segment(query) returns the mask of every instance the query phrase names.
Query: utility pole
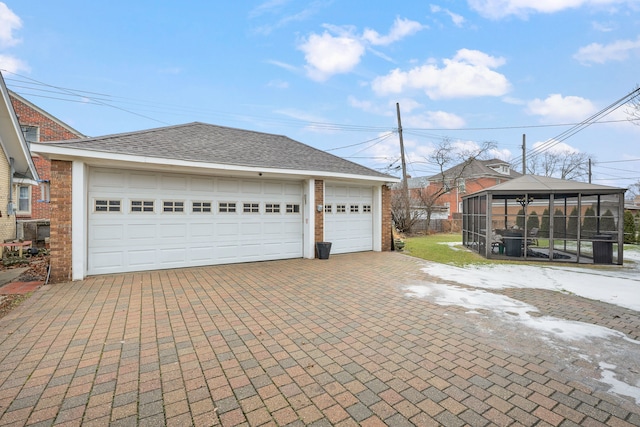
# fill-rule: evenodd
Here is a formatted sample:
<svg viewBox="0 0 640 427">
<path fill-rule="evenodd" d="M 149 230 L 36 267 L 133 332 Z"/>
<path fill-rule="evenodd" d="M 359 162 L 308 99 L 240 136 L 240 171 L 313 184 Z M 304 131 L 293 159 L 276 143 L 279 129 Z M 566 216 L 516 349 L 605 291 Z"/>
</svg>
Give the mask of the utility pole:
<svg viewBox="0 0 640 427">
<path fill-rule="evenodd" d="M 522 174 L 525 175 L 526 175 L 526 134 L 523 134 L 522 137 Z"/>
<path fill-rule="evenodd" d="M 402 192 L 404 205 L 405 209 L 406 227 L 407 229 L 404 231 L 410 232 L 411 225 L 410 222 L 410 217 L 411 213 L 408 183 L 407 178 L 406 163 L 402 129 L 401 121 L 400 108 L 399 103 L 396 103 L 397 111 L 398 130 L 400 147 L 401 154 L 402 174 Z"/>
<path fill-rule="evenodd" d="M 588 160 L 588 183 L 592 184 L 592 162 L 590 157 Z"/>
</svg>

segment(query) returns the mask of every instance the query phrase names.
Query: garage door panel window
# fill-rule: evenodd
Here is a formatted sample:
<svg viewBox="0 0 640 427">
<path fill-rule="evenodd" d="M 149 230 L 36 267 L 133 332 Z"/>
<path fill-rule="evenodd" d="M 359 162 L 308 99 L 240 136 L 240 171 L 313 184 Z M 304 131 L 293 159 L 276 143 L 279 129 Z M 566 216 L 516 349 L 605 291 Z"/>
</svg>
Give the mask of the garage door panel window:
<svg viewBox="0 0 640 427">
<path fill-rule="evenodd" d="M 342 204 L 338 204 L 337 206 L 336 204 L 336 213 L 346 213 L 346 205 Z"/>
<path fill-rule="evenodd" d="M 298 204 L 287 204 L 286 207 L 286 213 L 300 213 L 300 205 Z"/>
<path fill-rule="evenodd" d="M 154 213 L 154 201 L 148 200 L 132 200 L 131 202 L 130 211 L 133 213 L 143 213 L 141 212 L 150 213 Z"/>
<path fill-rule="evenodd" d="M 96 199 L 94 202 L 94 212 L 98 213 L 99 212 L 109 213 L 114 212 L 121 212 L 121 200 Z"/>
<path fill-rule="evenodd" d="M 195 213 L 211 213 L 212 211 L 212 203 L 210 202 L 209 202 L 196 201 L 192 202 L 192 212 Z"/>
<path fill-rule="evenodd" d="M 266 203 L 265 206 L 265 213 L 272 214 L 276 213 L 280 213 L 280 204 L 278 203 Z"/>
<path fill-rule="evenodd" d="M 324 208 L 324 212 L 327 213 L 332 213 L 332 205 L 330 204 L 325 204 Z"/>
<path fill-rule="evenodd" d="M 365 213 L 371 213 L 371 205 L 363 205 L 362 208 L 362 212 Z"/>
<path fill-rule="evenodd" d="M 218 212 L 221 213 L 235 213 L 236 211 L 236 203 L 230 202 L 219 202 L 218 205 Z"/>
<path fill-rule="evenodd" d="M 182 201 L 163 201 L 163 212 L 168 213 L 180 213 L 184 212 L 184 202 Z"/>
<path fill-rule="evenodd" d="M 243 203 L 243 213 L 259 213 L 259 203 Z"/>
<path fill-rule="evenodd" d="M 350 213 L 358 213 L 359 211 L 359 205 L 350 205 Z"/>
</svg>

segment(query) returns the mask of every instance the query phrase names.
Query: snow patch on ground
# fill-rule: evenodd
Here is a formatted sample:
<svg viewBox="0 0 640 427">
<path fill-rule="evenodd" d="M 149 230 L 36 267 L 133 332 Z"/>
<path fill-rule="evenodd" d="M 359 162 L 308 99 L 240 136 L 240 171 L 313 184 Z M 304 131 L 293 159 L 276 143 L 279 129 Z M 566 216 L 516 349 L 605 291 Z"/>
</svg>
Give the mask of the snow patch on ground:
<svg viewBox="0 0 640 427">
<path fill-rule="evenodd" d="M 640 251 L 630 250 L 625 252 L 625 266 L 610 266 L 599 268 L 586 268 L 551 265 L 521 265 L 513 264 L 491 265 L 475 265 L 463 267 L 427 262 L 423 271 L 433 277 L 457 283 L 466 287 L 445 284 L 421 282 L 425 284 L 404 287 L 407 297 L 422 298 L 443 306 L 457 306 L 469 309 L 469 314 L 477 315 L 490 314 L 510 325 L 516 323 L 524 327 L 537 331 L 537 336 L 552 346 L 584 359 L 598 364 L 601 372 L 600 381 L 609 387 L 609 392 L 634 398 L 640 404 L 640 380 L 637 375 L 616 367 L 628 364 L 628 354 L 637 355 L 640 350 L 640 342 L 630 339 L 623 333 L 593 324 L 537 315 L 539 311 L 536 307 L 503 295 L 492 293 L 491 289 L 520 288 L 543 289 L 575 294 L 579 296 L 612 304 L 640 312 Z M 460 244 L 453 242 L 451 246 Z"/>
</svg>

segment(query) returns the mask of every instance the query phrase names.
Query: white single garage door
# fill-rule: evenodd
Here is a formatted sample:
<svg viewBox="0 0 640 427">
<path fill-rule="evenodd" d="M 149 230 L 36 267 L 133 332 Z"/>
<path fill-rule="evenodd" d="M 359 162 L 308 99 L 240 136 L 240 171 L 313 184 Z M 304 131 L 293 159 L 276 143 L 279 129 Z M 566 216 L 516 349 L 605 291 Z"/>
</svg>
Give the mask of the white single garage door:
<svg viewBox="0 0 640 427">
<path fill-rule="evenodd" d="M 88 274 L 98 274 L 256 261 L 303 257 L 302 183 L 298 181 L 277 181 L 213 177 L 94 168 L 89 172 L 88 215 Z"/>
<path fill-rule="evenodd" d="M 325 241 L 332 242 L 331 253 L 343 253 L 373 250 L 373 218 L 372 213 L 373 191 L 372 187 L 335 184 L 326 183 L 325 188 Z"/>
</svg>

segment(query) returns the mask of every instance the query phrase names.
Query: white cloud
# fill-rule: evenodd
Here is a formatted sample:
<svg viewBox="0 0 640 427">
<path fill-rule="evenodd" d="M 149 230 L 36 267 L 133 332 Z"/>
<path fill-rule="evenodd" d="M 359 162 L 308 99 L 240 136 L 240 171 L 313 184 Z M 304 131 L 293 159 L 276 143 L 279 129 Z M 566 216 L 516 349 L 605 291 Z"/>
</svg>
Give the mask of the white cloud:
<svg viewBox="0 0 640 427">
<path fill-rule="evenodd" d="M 400 107 L 402 113 L 409 113 L 419 108 L 423 107 L 423 105 L 411 98 L 403 98 L 396 101 L 389 102 L 389 107 L 396 111 L 396 102 L 399 103 Z"/>
<path fill-rule="evenodd" d="M 362 38 L 373 45 L 380 45 L 385 46 L 398 41 L 423 29 L 426 27 L 418 22 L 397 17 L 390 31 L 387 35 L 382 36 L 374 30 L 368 28 L 364 30 Z"/>
<path fill-rule="evenodd" d="M 10 55 L 6 55 L 0 54 L 0 69 L 5 70 L 12 73 L 18 73 L 24 71 L 30 71 L 29 66 L 23 61 Z"/>
<path fill-rule="evenodd" d="M 366 29 L 362 35 L 358 35 L 355 28 L 351 26 L 337 26 L 328 24 L 324 25 L 325 30 L 323 34 L 312 33 L 300 43 L 298 47 L 305 55 L 307 75 L 312 79 L 318 81 L 324 81 L 336 74 L 351 72 L 360 62 L 369 46 L 385 46 L 398 41 L 424 28 L 423 24 L 406 19 L 396 18 L 388 35 L 381 35 L 370 29 Z M 380 52 L 373 52 L 387 60 L 392 60 Z"/>
<path fill-rule="evenodd" d="M 445 9 L 437 5 L 430 5 L 430 9 L 432 13 L 439 13 L 441 12 L 447 14 L 451 19 L 454 24 L 458 27 L 462 27 L 465 21 L 464 17 L 451 11 L 447 9 Z"/>
<path fill-rule="evenodd" d="M 511 87 L 505 76 L 493 70 L 505 63 L 504 58 L 494 57 L 477 50 L 461 49 L 453 58 L 443 60 L 444 67 L 440 68 L 435 64 L 429 64 L 416 67 L 408 71 L 397 69 L 392 70 L 388 75 L 377 77 L 372 83 L 373 90 L 380 95 L 395 94 L 413 90 L 423 90 L 431 99 L 458 98 L 486 96 L 500 96 L 506 94 Z"/>
<path fill-rule="evenodd" d="M 538 98 L 530 101 L 527 106 L 527 113 L 534 115 L 541 116 L 544 121 L 549 122 L 567 121 L 570 122 L 582 121 L 596 112 L 596 108 L 590 100 L 581 97 L 573 96 L 568 96 L 564 97 L 560 94 L 552 94 L 543 100 Z"/>
<path fill-rule="evenodd" d="M 425 113 L 417 115 L 408 115 L 402 118 L 404 127 L 423 128 L 451 129 L 462 128 L 466 124 L 464 119 L 455 114 L 442 111 L 429 111 Z"/>
<path fill-rule="evenodd" d="M 288 82 L 276 79 L 277 80 L 271 80 L 266 86 L 278 89 L 285 89 L 289 88 L 289 84 Z"/>
<path fill-rule="evenodd" d="M 606 45 L 595 43 L 582 47 L 578 51 L 573 57 L 580 62 L 584 64 L 595 63 L 602 64 L 611 61 L 623 61 L 629 58 L 631 54 L 636 53 L 640 54 L 640 36 L 635 40 L 619 40 Z"/>
<path fill-rule="evenodd" d="M 581 152 L 577 149 L 563 142 L 560 142 L 554 139 L 542 142 L 537 142 L 533 144 L 533 151 L 538 149 L 554 154 L 576 154 Z"/>
<path fill-rule="evenodd" d="M 266 62 L 289 71 L 296 72 L 298 71 L 298 68 L 294 66 L 280 61 L 274 60 L 267 60 Z"/>
<path fill-rule="evenodd" d="M 468 0 L 470 7 L 486 18 L 495 19 L 503 18 L 507 16 L 514 15 L 524 18 L 531 14 L 538 13 L 554 13 L 569 9 L 573 9 L 581 7 L 602 7 L 627 4 L 632 7 L 637 0 Z"/>
<path fill-rule="evenodd" d="M 0 2 L 0 47 L 9 47 L 18 44 L 21 40 L 15 37 L 14 32 L 22 27 L 22 20 L 12 11 L 8 7 L 4 2 Z"/>
<path fill-rule="evenodd" d="M 280 9 L 282 5 L 283 6 L 291 0 L 268 0 L 253 8 L 249 13 L 249 18 L 255 18 L 262 15 L 266 13 L 272 13 L 276 10 Z"/>
<path fill-rule="evenodd" d="M 326 31 L 321 35 L 311 34 L 307 40 L 298 47 L 305 53 L 307 74 L 312 79 L 318 81 L 324 81 L 333 75 L 341 73 L 347 73 L 357 66 L 366 50 L 364 46 L 357 38 L 346 36 L 333 36 Z"/>
<path fill-rule="evenodd" d="M 602 32 L 610 32 L 614 30 L 617 26 L 615 23 L 607 22 L 608 23 L 602 22 L 598 22 L 594 21 L 593 23 L 592 21 L 592 28 L 597 31 Z"/>
</svg>

